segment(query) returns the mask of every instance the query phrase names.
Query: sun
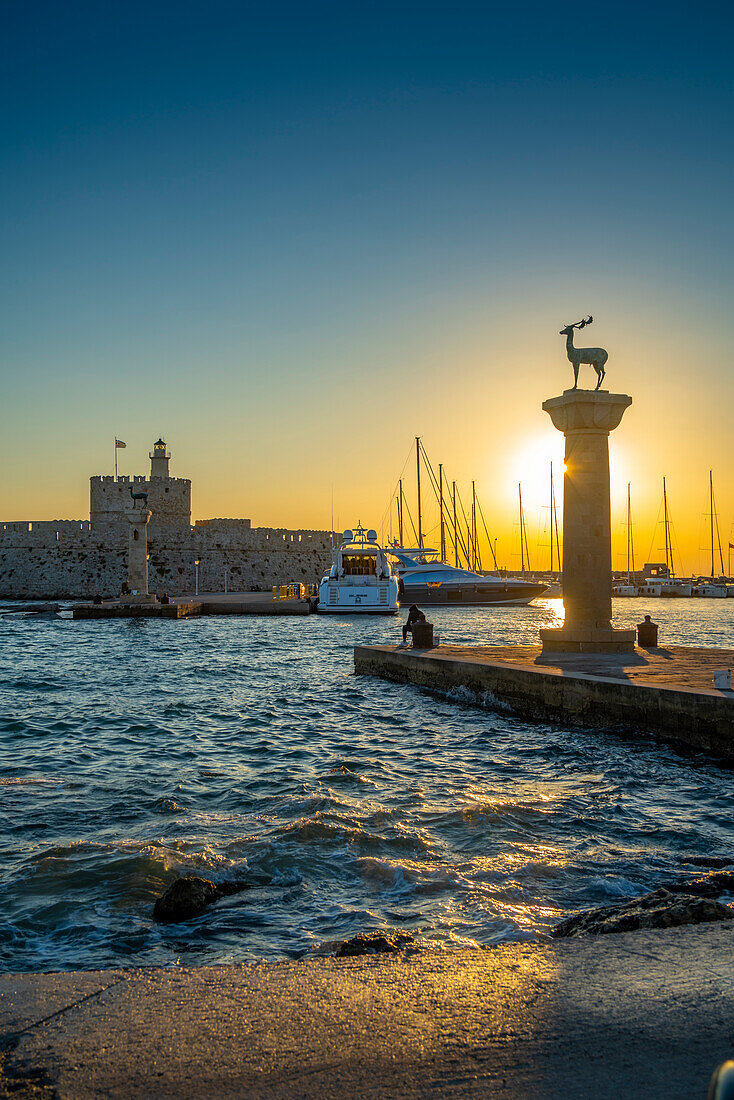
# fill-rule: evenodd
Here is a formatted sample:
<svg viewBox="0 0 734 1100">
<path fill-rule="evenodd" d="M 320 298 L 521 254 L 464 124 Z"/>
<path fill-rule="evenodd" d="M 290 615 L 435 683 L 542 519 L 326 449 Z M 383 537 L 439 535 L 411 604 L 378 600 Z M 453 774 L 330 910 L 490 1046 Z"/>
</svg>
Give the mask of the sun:
<svg viewBox="0 0 734 1100">
<path fill-rule="evenodd" d="M 542 507 L 549 507 L 550 495 L 551 462 L 553 466 L 553 479 L 556 497 L 559 502 L 562 498 L 564 464 L 564 439 L 558 432 L 547 432 L 525 441 L 509 457 L 507 465 L 508 484 L 509 495 L 514 501 L 518 500 L 520 485 L 522 490 L 523 506 L 527 515 L 536 515 Z"/>
</svg>

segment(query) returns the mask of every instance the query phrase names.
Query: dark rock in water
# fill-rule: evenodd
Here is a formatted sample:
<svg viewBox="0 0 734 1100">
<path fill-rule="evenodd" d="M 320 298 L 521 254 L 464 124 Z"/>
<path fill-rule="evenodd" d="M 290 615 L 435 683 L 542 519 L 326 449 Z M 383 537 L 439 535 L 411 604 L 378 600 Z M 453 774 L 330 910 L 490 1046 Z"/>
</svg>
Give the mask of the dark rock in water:
<svg viewBox="0 0 734 1100">
<path fill-rule="evenodd" d="M 248 888 L 249 884 L 241 882 L 216 883 L 196 876 L 187 876 L 175 880 L 162 896 L 156 900 L 153 912 L 154 919 L 163 923 L 170 923 L 188 920 L 198 916 L 211 904 L 223 897 L 234 895 Z"/>
<path fill-rule="evenodd" d="M 175 814 L 183 812 L 183 807 L 173 799 L 169 797 L 164 797 L 157 799 L 153 806 L 154 812 L 161 814 Z"/>
<path fill-rule="evenodd" d="M 404 945 L 414 942 L 414 937 L 409 933 L 401 932 L 385 933 L 361 933 L 341 943 L 333 955 L 338 958 L 365 955 L 373 955 L 379 953 L 398 953 Z"/>
<path fill-rule="evenodd" d="M 704 876 L 664 884 L 663 888 L 672 893 L 685 894 L 701 897 L 717 897 L 721 894 L 734 891 L 734 872 L 721 870 Z"/>
<path fill-rule="evenodd" d="M 691 863 L 697 866 L 716 869 L 734 865 L 734 857 L 698 856 L 691 856 L 683 857 L 683 862 Z"/>
<path fill-rule="evenodd" d="M 551 936 L 559 938 L 587 934 L 607 934 L 641 929 L 666 928 L 686 924 L 734 919 L 734 909 L 710 898 L 659 889 L 651 893 L 625 903 L 590 910 L 565 919 L 552 929 Z"/>
</svg>

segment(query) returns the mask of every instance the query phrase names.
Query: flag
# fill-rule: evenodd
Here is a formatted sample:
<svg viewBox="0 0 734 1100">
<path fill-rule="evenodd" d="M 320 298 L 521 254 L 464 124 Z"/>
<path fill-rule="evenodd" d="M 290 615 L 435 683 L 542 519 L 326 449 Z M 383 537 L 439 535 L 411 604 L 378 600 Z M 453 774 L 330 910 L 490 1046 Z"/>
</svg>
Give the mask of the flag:
<svg viewBox="0 0 734 1100">
<path fill-rule="evenodd" d="M 115 441 L 115 447 L 118 448 L 126 448 L 126 443 L 116 438 Z"/>
</svg>

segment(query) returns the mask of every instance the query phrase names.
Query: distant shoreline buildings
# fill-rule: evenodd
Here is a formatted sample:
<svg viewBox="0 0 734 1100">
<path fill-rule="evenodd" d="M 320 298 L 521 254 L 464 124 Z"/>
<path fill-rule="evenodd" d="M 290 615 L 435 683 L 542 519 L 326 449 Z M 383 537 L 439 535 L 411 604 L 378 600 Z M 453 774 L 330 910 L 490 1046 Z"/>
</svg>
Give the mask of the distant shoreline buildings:
<svg viewBox="0 0 734 1100">
<path fill-rule="evenodd" d="M 274 584 L 317 581 L 331 564 L 332 533 L 328 531 L 252 528 L 250 519 L 207 519 L 191 524 L 191 479 L 169 476 L 170 455 L 163 439 L 158 439 L 150 453 L 150 476 L 91 476 L 89 520 L 22 521 L 0 523 L 0 598 L 50 599 L 116 596 L 126 576 L 128 525 L 122 512 L 131 505 L 131 492 L 146 493 L 152 515 L 149 527 L 149 585 L 151 592 L 179 595 L 193 592 L 198 564 L 199 591 L 245 591 L 269 589 Z"/>
</svg>

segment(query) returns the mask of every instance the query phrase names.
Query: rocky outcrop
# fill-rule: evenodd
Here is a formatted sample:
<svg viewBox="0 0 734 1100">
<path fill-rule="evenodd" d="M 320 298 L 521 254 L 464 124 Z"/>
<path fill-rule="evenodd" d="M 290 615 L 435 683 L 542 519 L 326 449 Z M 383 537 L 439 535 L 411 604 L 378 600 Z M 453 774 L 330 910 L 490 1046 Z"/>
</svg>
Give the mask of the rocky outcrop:
<svg viewBox="0 0 734 1100">
<path fill-rule="evenodd" d="M 719 870 L 707 875 L 665 883 L 663 888 L 672 893 L 682 893 L 702 897 L 717 897 L 724 893 L 734 892 L 734 871 Z"/>
<path fill-rule="evenodd" d="M 196 876 L 186 876 L 175 880 L 155 903 L 153 913 L 154 919 L 162 923 L 171 923 L 185 921 L 198 916 L 214 902 L 224 897 L 231 896 L 249 888 L 249 884 L 241 882 L 216 883 Z"/>
<path fill-rule="evenodd" d="M 625 903 L 594 909 L 566 918 L 550 932 L 553 937 L 570 937 L 586 934 L 605 934 L 642 929 L 666 928 L 687 924 L 734 919 L 734 909 L 715 900 L 713 893 L 693 893 L 662 888 Z M 708 876 L 706 880 L 698 880 L 695 884 L 703 891 L 713 890 L 714 886 L 709 880 L 719 876 Z"/>
<path fill-rule="evenodd" d="M 376 932 L 372 933 L 361 933 L 341 943 L 333 954 L 336 958 L 384 953 L 398 953 L 405 944 L 414 942 L 414 938 L 410 933 L 402 932 L 393 932 L 383 933 Z"/>
</svg>

